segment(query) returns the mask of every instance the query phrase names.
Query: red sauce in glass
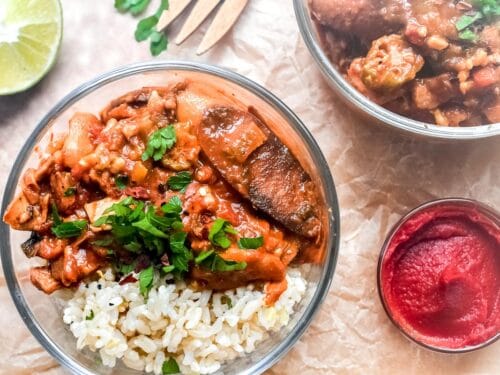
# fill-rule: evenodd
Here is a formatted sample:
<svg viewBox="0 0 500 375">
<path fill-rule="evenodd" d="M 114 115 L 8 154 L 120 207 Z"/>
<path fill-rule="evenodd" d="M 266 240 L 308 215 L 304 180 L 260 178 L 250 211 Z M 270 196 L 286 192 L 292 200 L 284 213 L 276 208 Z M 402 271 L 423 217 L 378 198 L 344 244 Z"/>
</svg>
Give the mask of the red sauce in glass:
<svg viewBox="0 0 500 375">
<path fill-rule="evenodd" d="M 477 208 L 451 203 L 443 203 L 426 208 L 411 217 L 398 228 L 389 243 L 381 265 L 381 290 L 388 310 L 393 319 L 405 332 L 418 341 L 435 347 L 455 349 L 481 344 L 500 332 L 500 229 L 498 223 Z"/>
</svg>

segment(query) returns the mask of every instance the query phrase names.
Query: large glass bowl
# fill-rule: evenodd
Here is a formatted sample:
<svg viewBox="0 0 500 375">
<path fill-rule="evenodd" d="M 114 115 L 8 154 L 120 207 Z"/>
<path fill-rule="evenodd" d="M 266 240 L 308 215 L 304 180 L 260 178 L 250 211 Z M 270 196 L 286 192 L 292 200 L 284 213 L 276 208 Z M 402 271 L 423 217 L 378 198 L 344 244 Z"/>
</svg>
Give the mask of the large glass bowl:
<svg viewBox="0 0 500 375">
<path fill-rule="evenodd" d="M 311 266 L 304 276 L 309 282 L 307 291 L 288 325 L 258 346 L 256 351 L 224 365 L 219 373 L 234 374 L 254 374 L 263 372 L 275 363 L 286 353 L 305 331 L 326 295 L 333 276 L 339 247 L 339 209 L 334 184 L 326 161 L 311 134 L 294 113 L 272 94 L 257 84 L 237 74 L 216 67 L 192 63 L 172 62 L 152 62 L 127 66 L 102 75 L 74 90 L 55 106 L 40 122 L 23 147 L 14 164 L 7 183 L 2 205 L 2 215 L 18 189 L 18 180 L 25 169 L 37 164 L 36 144 L 42 149 L 53 131 L 66 128 L 68 120 L 75 111 L 88 111 L 96 114 L 111 100 L 129 91 L 145 86 L 159 86 L 187 78 L 211 83 L 225 92 L 236 96 L 241 102 L 254 107 L 278 136 L 289 146 L 316 183 L 320 190 L 325 227 L 324 245 L 327 253 L 321 264 Z M 30 284 L 29 269 L 37 260 L 26 258 L 19 245 L 28 237 L 30 233 L 11 230 L 3 221 L 0 225 L 0 244 L 2 263 L 9 290 L 21 317 L 31 332 L 46 350 L 74 374 L 138 374 L 119 363 L 113 370 L 102 365 L 94 352 L 76 350 L 76 340 L 62 320 L 63 304 L 58 296 L 46 296 Z"/>
<path fill-rule="evenodd" d="M 500 135 L 500 123 L 468 127 L 452 127 L 440 126 L 411 119 L 397 114 L 376 104 L 358 91 L 350 84 L 331 62 L 323 50 L 316 26 L 311 18 L 309 6 L 309 0 L 294 0 L 295 13 L 301 33 L 306 45 L 330 86 L 356 111 L 365 115 L 379 123 L 404 131 L 414 136 L 446 140 L 464 140 L 485 138 Z"/>
</svg>

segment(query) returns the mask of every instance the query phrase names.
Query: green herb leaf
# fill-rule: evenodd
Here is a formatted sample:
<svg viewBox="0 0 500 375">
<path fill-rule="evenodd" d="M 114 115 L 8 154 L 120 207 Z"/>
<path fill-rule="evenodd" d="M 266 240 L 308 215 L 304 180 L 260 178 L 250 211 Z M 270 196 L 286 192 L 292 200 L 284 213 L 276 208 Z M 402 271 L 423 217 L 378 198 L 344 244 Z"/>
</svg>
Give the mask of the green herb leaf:
<svg viewBox="0 0 500 375">
<path fill-rule="evenodd" d="M 158 22 L 159 18 L 154 15 L 149 17 L 148 17 L 141 20 L 136 27 L 135 36 L 136 41 L 140 42 L 145 40 L 149 38 L 150 35 L 154 32 L 155 32 L 155 27 Z"/>
<path fill-rule="evenodd" d="M 69 221 L 60 223 L 52 227 L 52 232 L 56 237 L 61 238 L 67 238 L 76 237 L 80 236 L 87 227 L 88 223 L 86 220 L 77 220 L 75 221 Z"/>
<path fill-rule="evenodd" d="M 140 229 L 156 237 L 167 239 L 169 238 L 168 235 L 163 232 L 151 224 L 151 223 L 146 216 L 145 218 L 138 222 L 133 223 L 132 226 Z"/>
<path fill-rule="evenodd" d="M 230 239 L 226 235 L 226 233 L 237 234 L 235 230 L 228 221 L 220 218 L 217 218 L 214 222 L 209 232 L 209 240 L 215 245 L 221 247 L 225 249 L 229 247 L 231 243 Z"/>
<path fill-rule="evenodd" d="M 176 270 L 180 272 L 187 272 L 189 268 L 189 261 L 193 259 L 192 252 L 185 246 L 185 242 L 187 237 L 187 233 L 183 232 L 178 232 L 171 235 L 169 242 L 171 253 L 172 251 L 171 258 L 172 264 L 174 265 Z"/>
<path fill-rule="evenodd" d="M 213 272 L 224 272 L 244 270 L 247 266 L 247 262 L 238 262 L 224 259 L 218 254 L 212 250 L 207 252 L 202 252 L 195 260 L 195 263 L 202 265 L 204 267 L 209 269 Z"/>
<path fill-rule="evenodd" d="M 192 174 L 186 171 L 184 171 L 176 174 L 177 175 L 172 176 L 168 179 L 167 183 L 170 189 L 178 191 L 185 192 L 187 186 L 191 183 L 192 179 Z"/>
<path fill-rule="evenodd" d="M 66 189 L 63 195 L 66 197 L 74 196 L 76 193 L 76 188 L 74 187 L 68 187 L 70 188 Z"/>
<path fill-rule="evenodd" d="M 180 369 L 177 363 L 174 358 L 170 357 L 168 360 L 164 361 L 163 365 L 162 366 L 162 374 L 165 375 L 176 374 L 180 373 Z"/>
<path fill-rule="evenodd" d="M 153 31 L 153 32 L 150 37 L 150 51 L 153 56 L 157 56 L 167 49 L 168 45 L 168 40 L 166 36 L 163 32 Z"/>
<path fill-rule="evenodd" d="M 162 271 L 165 273 L 170 273 L 175 270 L 175 266 L 173 265 L 170 265 L 162 267 Z"/>
<path fill-rule="evenodd" d="M 133 272 L 135 268 L 135 264 L 133 263 L 131 264 L 121 264 L 118 268 L 118 272 L 122 274 L 123 275 L 127 275 Z"/>
<path fill-rule="evenodd" d="M 241 238 L 238 240 L 238 244 L 239 248 L 244 249 L 256 249 L 263 246 L 264 241 L 263 236 L 258 236 L 260 237 L 250 238 Z"/>
<path fill-rule="evenodd" d="M 500 1 L 496 0 L 477 0 L 473 2 L 475 6 L 480 8 L 482 13 L 487 17 L 496 16 L 500 15 Z"/>
<path fill-rule="evenodd" d="M 85 318 L 85 320 L 90 320 L 94 319 L 94 311 L 92 310 L 90 310 L 89 316 L 88 314 Z"/>
<path fill-rule="evenodd" d="M 52 203 L 51 208 L 51 216 L 53 223 L 53 225 L 58 225 L 63 222 L 58 212 L 57 205 L 54 203 Z"/>
<path fill-rule="evenodd" d="M 221 298 L 221 303 L 227 305 L 230 310 L 233 306 L 231 298 L 226 295 L 223 295 Z"/>
<path fill-rule="evenodd" d="M 142 248 L 141 244 L 139 242 L 135 241 L 131 241 L 131 242 L 124 244 L 124 248 L 130 252 L 137 253 L 139 253 Z"/>
<path fill-rule="evenodd" d="M 135 15 L 134 16 L 139 14 L 143 12 L 146 9 L 150 2 L 150 0 L 135 0 L 133 5 L 131 5 L 129 9 L 131 14 Z"/>
<path fill-rule="evenodd" d="M 154 162 L 160 160 L 166 152 L 168 150 L 173 147 L 176 141 L 176 135 L 174 127 L 171 125 L 160 129 L 151 134 L 148 140 L 146 151 L 142 155 L 142 160 L 145 161 L 150 158 L 153 158 Z"/>
<path fill-rule="evenodd" d="M 471 15 L 464 15 L 457 20 L 455 24 L 456 27 L 458 31 L 461 31 L 465 29 L 470 26 L 483 17 L 482 13 L 480 12 L 476 12 L 476 13 L 470 16 Z"/>
<path fill-rule="evenodd" d="M 126 12 L 130 8 L 132 4 L 132 0 L 115 0 L 114 5 L 115 8 L 121 12 Z"/>
<path fill-rule="evenodd" d="M 206 259 L 210 257 L 215 251 L 213 250 L 209 250 L 207 251 L 203 251 L 195 258 L 195 262 L 196 264 L 200 264 Z"/>
<path fill-rule="evenodd" d="M 116 187 L 120 190 L 125 190 L 129 182 L 129 177 L 126 175 L 119 175 L 115 177 L 115 183 Z"/>
<path fill-rule="evenodd" d="M 175 196 L 170 199 L 168 203 L 162 205 L 162 210 L 165 214 L 170 215 L 174 214 L 175 215 L 179 215 L 182 211 L 182 202 L 179 197 Z"/>
<path fill-rule="evenodd" d="M 169 1 L 167 0 L 161 0 L 160 5 L 155 14 L 159 19 L 164 11 L 169 9 Z"/>
<path fill-rule="evenodd" d="M 92 244 L 98 246 L 108 246 L 112 244 L 113 242 L 113 238 L 111 237 L 106 237 L 104 238 L 92 241 Z"/>
<path fill-rule="evenodd" d="M 466 41 L 470 41 L 472 42 L 476 40 L 477 38 L 477 34 L 472 31 L 473 30 L 467 29 L 459 33 L 459 38 Z"/>
<path fill-rule="evenodd" d="M 139 275 L 139 281 L 140 293 L 144 296 L 146 297 L 150 289 L 152 288 L 154 276 L 154 270 L 153 266 L 149 266 L 149 267 L 141 271 Z"/>
</svg>

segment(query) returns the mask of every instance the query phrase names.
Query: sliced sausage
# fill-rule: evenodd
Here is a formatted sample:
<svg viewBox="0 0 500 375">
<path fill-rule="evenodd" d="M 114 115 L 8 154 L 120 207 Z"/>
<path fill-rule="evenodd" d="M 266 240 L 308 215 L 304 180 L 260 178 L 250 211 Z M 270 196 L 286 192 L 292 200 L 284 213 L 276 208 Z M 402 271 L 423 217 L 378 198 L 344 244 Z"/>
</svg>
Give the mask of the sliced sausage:
<svg viewBox="0 0 500 375">
<path fill-rule="evenodd" d="M 313 238 L 318 235 L 321 227 L 317 209 L 318 204 L 315 189 L 309 176 L 287 147 L 262 123 L 249 113 L 231 107 L 218 106 L 207 109 L 200 124 L 198 137 L 203 151 L 225 179 L 257 208 L 300 235 Z"/>
</svg>

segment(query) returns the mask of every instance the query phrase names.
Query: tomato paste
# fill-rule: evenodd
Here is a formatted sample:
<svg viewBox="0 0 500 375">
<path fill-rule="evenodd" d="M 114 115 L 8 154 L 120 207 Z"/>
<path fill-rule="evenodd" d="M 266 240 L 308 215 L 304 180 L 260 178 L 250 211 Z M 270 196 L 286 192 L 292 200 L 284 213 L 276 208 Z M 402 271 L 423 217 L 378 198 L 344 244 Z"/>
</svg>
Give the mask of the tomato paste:
<svg viewBox="0 0 500 375">
<path fill-rule="evenodd" d="M 500 234 L 499 219 L 469 201 L 449 201 L 429 205 L 419 210 L 405 221 L 396 231 L 389 242 L 381 263 L 380 284 L 384 302 L 389 314 L 397 325 L 410 336 L 421 343 L 440 348 L 458 349 L 478 345 L 499 334 L 500 330 Z"/>
</svg>

